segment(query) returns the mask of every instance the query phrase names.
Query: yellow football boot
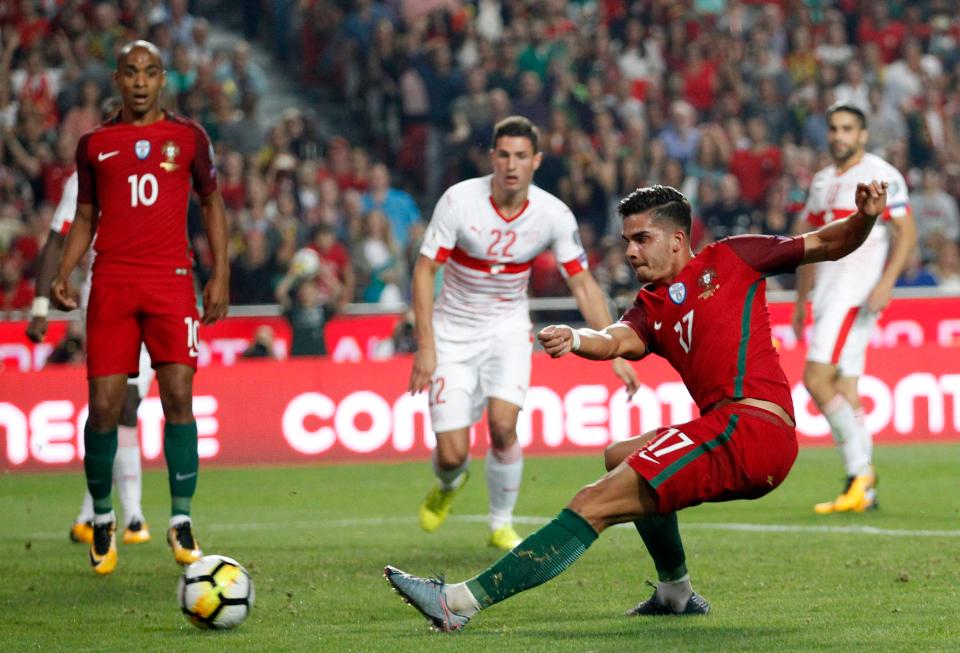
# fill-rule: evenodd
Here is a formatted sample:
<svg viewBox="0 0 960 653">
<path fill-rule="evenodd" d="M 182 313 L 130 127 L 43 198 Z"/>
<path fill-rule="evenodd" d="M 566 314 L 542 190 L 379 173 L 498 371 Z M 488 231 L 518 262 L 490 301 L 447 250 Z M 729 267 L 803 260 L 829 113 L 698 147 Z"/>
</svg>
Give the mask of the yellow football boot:
<svg viewBox="0 0 960 653">
<path fill-rule="evenodd" d="M 92 532 L 92 541 L 89 551 L 89 558 L 95 573 L 105 575 L 112 573 L 116 567 L 118 558 L 115 534 L 116 527 L 114 522 L 93 525 Z"/>
<path fill-rule="evenodd" d="M 441 488 L 439 481 L 435 482 L 419 508 L 419 519 L 422 529 L 427 532 L 434 532 L 443 524 L 449 514 L 454 497 L 465 485 L 469 477 L 469 473 L 465 471 L 462 480 L 456 488 L 445 490 Z"/>
<path fill-rule="evenodd" d="M 184 565 L 188 565 L 199 560 L 202 554 L 199 544 L 193 536 L 192 529 L 190 521 L 185 521 L 169 529 L 167 537 L 168 543 L 172 550 L 175 559 L 178 564 Z"/>
<path fill-rule="evenodd" d="M 123 536 L 123 544 L 140 544 L 150 541 L 151 537 L 148 525 L 146 522 L 139 519 L 135 519 L 126 526 Z"/>
<path fill-rule="evenodd" d="M 92 544 L 93 540 L 93 525 L 92 521 L 87 521 L 83 522 L 75 522 L 71 527 L 69 534 L 69 539 L 74 543 Z"/>
<path fill-rule="evenodd" d="M 507 525 L 492 531 L 491 532 L 488 539 L 488 546 L 496 547 L 504 551 L 510 551 L 523 541 L 523 538 L 519 536 L 511 525 Z"/>
<path fill-rule="evenodd" d="M 861 513 L 876 507 L 876 493 L 874 489 L 876 484 L 876 476 L 872 468 L 868 473 L 850 477 L 846 488 L 835 500 L 816 504 L 813 508 L 817 514 L 823 515 L 842 512 L 854 512 Z"/>
</svg>

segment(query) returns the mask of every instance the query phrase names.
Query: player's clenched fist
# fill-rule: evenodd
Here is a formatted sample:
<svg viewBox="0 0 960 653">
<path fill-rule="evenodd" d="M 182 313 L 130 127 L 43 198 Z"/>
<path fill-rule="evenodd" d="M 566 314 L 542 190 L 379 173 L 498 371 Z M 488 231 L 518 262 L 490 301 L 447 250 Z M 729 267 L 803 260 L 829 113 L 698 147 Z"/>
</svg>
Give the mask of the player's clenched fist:
<svg viewBox="0 0 960 653">
<path fill-rule="evenodd" d="M 886 192 L 889 184 L 885 181 L 882 182 L 875 180 L 868 183 L 858 183 L 855 198 L 856 205 L 861 214 L 870 217 L 875 217 L 882 213 L 886 206 Z"/>
<path fill-rule="evenodd" d="M 537 336 L 540 343 L 548 354 L 553 358 L 557 358 L 571 351 L 573 343 L 573 329 L 566 325 L 550 325 L 541 330 Z"/>
</svg>

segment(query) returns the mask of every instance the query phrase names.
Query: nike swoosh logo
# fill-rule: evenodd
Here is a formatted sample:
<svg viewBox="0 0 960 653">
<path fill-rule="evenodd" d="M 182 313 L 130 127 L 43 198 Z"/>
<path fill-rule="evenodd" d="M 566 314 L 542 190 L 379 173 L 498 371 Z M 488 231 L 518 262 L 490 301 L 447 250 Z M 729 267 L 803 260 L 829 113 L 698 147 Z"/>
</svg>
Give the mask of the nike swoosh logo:
<svg viewBox="0 0 960 653">
<path fill-rule="evenodd" d="M 197 472 L 190 473 L 184 475 L 177 472 L 175 475 L 176 480 L 181 481 L 186 480 L 197 475 Z"/>
<path fill-rule="evenodd" d="M 656 330 L 660 330 L 662 323 L 658 321 L 655 321 L 654 324 L 654 329 Z"/>
<path fill-rule="evenodd" d="M 102 162 L 103 161 L 119 154 L 119 151 L 113 151 L 105 153 L 102 152 L 98 154 L 98 161 Z"/>
</svg>

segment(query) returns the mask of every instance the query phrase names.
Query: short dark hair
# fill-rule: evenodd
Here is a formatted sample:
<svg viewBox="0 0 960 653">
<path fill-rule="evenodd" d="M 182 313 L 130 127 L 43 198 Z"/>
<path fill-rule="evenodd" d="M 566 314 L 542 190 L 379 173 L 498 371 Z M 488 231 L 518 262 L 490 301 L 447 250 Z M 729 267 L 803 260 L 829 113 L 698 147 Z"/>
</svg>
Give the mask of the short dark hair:
<svg viewBox="0 0 960 653">
<path fill-rule="evenodd" d="M 530 120 L 525 117 L 517 115 L 512 115 L 499 121 L 494 127 L 492 145 L 495 148 L 498 139 L 505 136 L 518 137 L 524 137 L 530 140 L 535 154 L 539 151 L 539 130 Z"/>
<path fill-rule="evenodd" d="M 835 113 L 844 112 L 849 113 L 857 117 L 860 123 L 861 129 L 867 129 L 867 119 L 865 114 L 862 109 L 855 105 L 847 102 L 836 102 L 826 109 L 826 117 L 828 121 Z"/>
<path fill-rule="evenodd" d="M 679 191 L 672 187 L 660 185 L 638 188 L 621 200 L 618 205 L 618 214 L 624 219 L 632 215 L 644 213 L 652 211 L 655 221 L 667 221 L 682 229 L 689 240 L 691 229 L 691 206 L 688 200 Z"/>
</svg>

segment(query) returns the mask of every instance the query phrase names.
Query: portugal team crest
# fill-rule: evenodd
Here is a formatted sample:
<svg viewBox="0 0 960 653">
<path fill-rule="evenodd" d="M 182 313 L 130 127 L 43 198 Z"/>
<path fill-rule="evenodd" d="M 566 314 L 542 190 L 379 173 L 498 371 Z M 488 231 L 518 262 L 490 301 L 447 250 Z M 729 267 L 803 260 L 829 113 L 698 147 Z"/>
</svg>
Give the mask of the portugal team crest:
<svg viewBox="0 0 960 653">
<path fill-rule="evenodd" d="M 173 141 L 166 141 L 161 148 L 161 154 L 165 160 L 159 164 L 165 171 L 170 172 L 177 170 L 179 166 L 175 161 L 180 152 L 179 146 Z"/>
<path fill-rule="evenodd" d="M 671 285 L 668 290 L 669 297 L 675 304 L 679 305 L 683 303 L 686 297 L 686 288 L 684 282 L 678 282 Z"/>
<path fill-rule="evenodd" d="M 149 156 L 151 149 L 151 143 L 147 140 L 138 140 L 135 144 L 135 153 L 138 159 L 145 160 Z"/>
<path fill-rule="evenodd" d="M 706 269 L 700 276 L 698 280 L 698 284 L 701 290 L 699 295 L 699 299 L 707 299 L 714 295 L 719 288 L 719 285 L 716 271 L 712 269 Z"/>
</svg>

